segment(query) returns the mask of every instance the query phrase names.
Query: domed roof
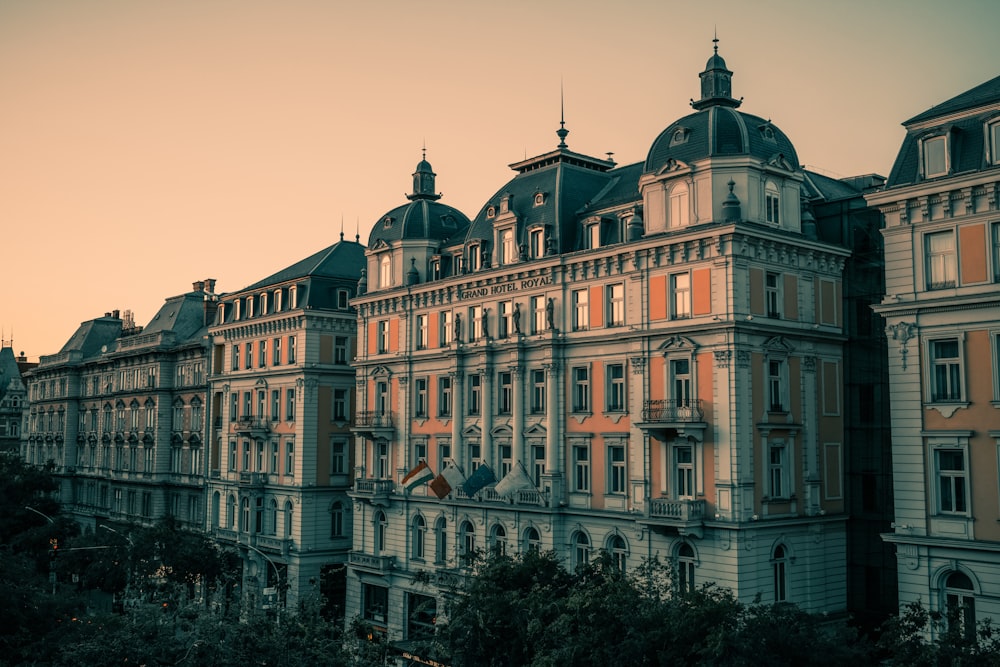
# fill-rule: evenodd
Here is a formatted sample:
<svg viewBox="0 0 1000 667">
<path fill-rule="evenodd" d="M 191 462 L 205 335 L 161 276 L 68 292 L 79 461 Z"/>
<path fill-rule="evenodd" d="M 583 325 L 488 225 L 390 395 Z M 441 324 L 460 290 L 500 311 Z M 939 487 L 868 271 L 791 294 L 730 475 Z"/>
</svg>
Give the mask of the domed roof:
<svg viewBox="0 0 1000 667">
<path fill-rule="evenodd" d="M 437 202 L 441 195 L 435 192 L 435 174 L 424 153 L 413 174 L 413 192 L 406 197 L 410 202 L 393 209 L 379 218 L 376 222 L 369 237 L 368 247 L 373 249 L 378 241 L 389 242 L 404 239 L 416 239 L 437 242 L 449 240 L 459 234 L 464 234 L 470 223 L 468 217 L 453 207 Z"/>
<path fill-rule="evenodd" d="M 658 171 L 671 160 L 687 163 L 710 157 L 747 155 L 766 162 L 779 155 L 796 170 L 799 166 L 795 149 L 787 136 L 769 121 L 728 106 L 719 105 L 709 107 L 680 119 L 669 126 L 655 139 L 647 155 L 644 169 L 646 173 Z"/>
<path fill-rule="evenodd" d="M 705 69 L 706 71 L 716 69 L 728 70 L 725 60 L 716 52 L 708 59 Z"/>
</svg>

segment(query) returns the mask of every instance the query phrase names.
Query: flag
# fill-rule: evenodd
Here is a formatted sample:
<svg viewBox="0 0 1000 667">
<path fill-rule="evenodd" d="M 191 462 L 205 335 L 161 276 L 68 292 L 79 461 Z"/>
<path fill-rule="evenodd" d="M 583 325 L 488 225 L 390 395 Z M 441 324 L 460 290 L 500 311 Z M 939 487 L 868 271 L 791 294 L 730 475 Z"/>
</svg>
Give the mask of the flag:
<svg viewBox="0 0 1000 667">
<path fill-rule="evenodd" d="M 487 464 L 481 463 L 478 467 L 463 485 L 463 489 L 467 496 L 471 497 L 483 488 L 497 481 L 493 472 Z"/>
<path fill-rule="evenodd" d="M 462 485 L 465 481 L 464 476 L 459 468 L 454 463 L 450 463 L 430 484 L 431 489 L 439 499 L 443 499 L 453 490 Z"/>
<path fill-rule="evenodd" d="M 499 496 L 508 496 L 521 489 L 530 489 L 535 488 L 533 483 L 520 461 L 516 466 L 497 484 L 494 490 Z"/>
<path fill-rule="evenodd" d="M 420 463 L 405 475 L 401 482 L 402 486 L 408 490 L 411 490 L 433 479 L 434 475 L 430 468 L 424 461 L 420 461 Z"/>
</svg>

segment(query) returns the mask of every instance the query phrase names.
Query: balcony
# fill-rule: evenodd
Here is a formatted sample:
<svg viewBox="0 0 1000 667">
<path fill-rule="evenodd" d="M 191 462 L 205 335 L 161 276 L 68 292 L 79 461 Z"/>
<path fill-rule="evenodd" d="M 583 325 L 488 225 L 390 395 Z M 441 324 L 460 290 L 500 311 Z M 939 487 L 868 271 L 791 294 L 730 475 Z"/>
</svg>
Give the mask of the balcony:
<svg viewBox="0 0 1000 667">
<path fill-rule="evenodd" d="M 243 417 L 235 422 L 235 433 L 253 438 L 265 438 L 270 432 L 270 422 L 264 419 L 259 419 L 252 417 Z"/>
<path fill-rule="evenodd" d="M 689 400 L 644 400 L 641 421 L 635 425 L 660 440 L 668 440 L 674 437 L 691 437 L 698 441 L 703 441 L 706 427 L 701 399 Z"/>
<path fill-rule="evenodd" d="M 351 497 L 368 500 L 372 505 L 381 505 L 385 506 L 389 504 L 389 498 L 394 492 L 395 484 L 393 480 L 386 479 L 360 478 L 354 480 L 354 484 L 353 489 L 348 492 Z"/>
<path fill-rule="evenodd" d="M 352 427 L 352 431 L 374 439 L 391 439 L 395 431 L 394 426 L 394 414 L 390 411 L 379 410 L 377 411 L 358 411 L 355 415 L 355 422 Z"/>
<path fill-rule="evenodd" d="M 379 556 L 366 554 L 353 551 L 349 553 L 348 563 L 353 568 L 377 574 L 385 574 L 394 569 L 395 565 L 393 556 Z"/>
<path fill-rule="evenodd" d="M 654 527 L 664 527 L 676 529 L 679 534 L 701 536 L 706 504 L 704 500 L 656 498 L 650 500 L 649 515 L 640 521 L 647 523 Z"/>
<path fill-rule="evenodd" d="M 291 540 L 287 539 L 277 538 L 273 536 L 257 535 L 253 537 L 255 545 L 261 551 L 279 554 L 283 556 L 287 556 L 290 548 Z"/>
<path fill-rule="evenodd" d="M 536 489 L 518 489 L 508 496 L 497 494 L 493 487 L 482 489 L 477 493 L 478 497 L 485 502 L 544 507 L 548 506 L 547 494 Z M 466 498 L 464 492 L 459 489 L 456 497 L 462 498 Z"/>
<path fill-rule="evenodd" d="M 266 473 L 252 472 L 241 472 L 239 475 L 239 482 L 240 486 L 252 488 L 260 488 L 264 486 L 268 483 L 268 476 Z"/>
</svg>

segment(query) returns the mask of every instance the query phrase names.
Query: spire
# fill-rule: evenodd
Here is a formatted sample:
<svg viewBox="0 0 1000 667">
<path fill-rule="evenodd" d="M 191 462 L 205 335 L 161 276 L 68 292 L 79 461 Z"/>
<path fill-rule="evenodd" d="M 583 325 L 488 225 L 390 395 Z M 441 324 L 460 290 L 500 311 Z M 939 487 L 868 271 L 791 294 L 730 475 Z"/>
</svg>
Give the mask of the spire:
<svg viewBox="0 0 1000 667">
<path fill-rule="evenodd" d="M 560 141 L 557 147 L 561 149 L 569 148 L 565 140 L 569 132 L 565 127 L 564 98 L 562 78 L 560 81 L 560 128 L 556 133 L 560 140 Z"/>
<path fill-rule="evenodd" d="M 340 240 L 341 241 L 345 240 L 344 239 L 344 220 L 343 215 L 342 213 L 341 219 Z"/>
<path fill-rule="evenodd" d="M 426 160 L 426 146 L 424 142 L 422 149 L 422 158 L 413 174 L 413 190 L 411 194 L 407 195 L 408 200 L 436 200 L 442 196 L 435 192 L 435 174 L 431 166 Z"/>
<path fill-rule="evenodd" d="M 742 104 L 742 98 L 738 100 L 731 97 L 731 80 L 733 72 L 728 69 L 724 59 L 718 55 L 718 41 L 717 32 L 713 38 L 713 54 L 708 60 L 704 71 L 699 74 L 701 81 L 701 98 L 697 101 L 691 100 L 691 106 L 698 110 L 713 106 L 725 106 L 736 108 Z"/>
</svg>

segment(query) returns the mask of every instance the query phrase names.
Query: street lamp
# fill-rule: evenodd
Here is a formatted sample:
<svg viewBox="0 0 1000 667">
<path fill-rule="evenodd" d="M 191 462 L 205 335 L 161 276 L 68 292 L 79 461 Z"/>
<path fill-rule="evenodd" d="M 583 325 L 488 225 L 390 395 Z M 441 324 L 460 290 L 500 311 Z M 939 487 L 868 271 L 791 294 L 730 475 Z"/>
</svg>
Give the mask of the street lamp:
<svg viewBox="0 0 1000 667">
<path fill-rule="evenodd" d="M 276 624 L 280 623 L 280 602 L 281 578 L 279 569 L 272 559 L 259 549 L 249 544 L 243 544 L 243 546 L 255 552 L 265 559 L 274 569 L 278 603 L 279 603 L 276 609 Z"/>
<path fill-rule="evenodd" d="M 25 506 L 25 509 L 41 516 L 47 520 L 51 524 L 55 523 L 54 519 L 48 515 L 34 508 L 29 506 Z"/>
<path fill-rule="evenodd" d="M 125 539 L 128 544 L 128 565 L 126 569 L 126 581 L 124 595 L 125 600 L 130 600 L 131 586 L 131 580 L 134 542 L 130 534 L 124 534 L 105 524 L 100 524 L 99 528 L 109 531 Z M 123 599 L 123 611 L 125 606 Z"/>
<path fill-rule="evenodd" d="M 55 560 L 57 555 L 58 545 L 58 538 L 52 537 L 49 541 L 50 545 L 49 560 L 49 576 L 52 587 L 52 593 L 54 596 L 57 592 L 57 577 L 55 567 Z M 25 505 L 25 510 L 32 512 L 41 516 L 47 520 L 49 524 L 55 524 L 54 519 L 48 515 L 30 506 Z"/>
</svg>

